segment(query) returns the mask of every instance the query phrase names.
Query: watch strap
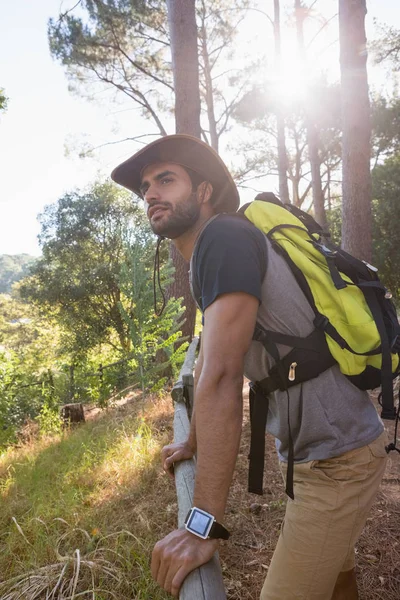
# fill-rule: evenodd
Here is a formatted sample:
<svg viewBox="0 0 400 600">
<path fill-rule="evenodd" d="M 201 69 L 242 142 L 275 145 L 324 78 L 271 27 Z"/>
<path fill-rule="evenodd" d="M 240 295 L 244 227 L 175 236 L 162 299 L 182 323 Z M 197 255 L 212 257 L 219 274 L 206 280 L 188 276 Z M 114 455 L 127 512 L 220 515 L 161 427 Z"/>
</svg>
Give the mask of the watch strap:
<svg viewBox="0 0 400 600">
<path fill-rule="evenodd" d="M 214 522 L 209 533 L 209 538 L 214 539 L 221 539 L 228 540 L 230 536 L 230 532 L 221 524 L 216 521 L 214 521 Z"/>
</svg>

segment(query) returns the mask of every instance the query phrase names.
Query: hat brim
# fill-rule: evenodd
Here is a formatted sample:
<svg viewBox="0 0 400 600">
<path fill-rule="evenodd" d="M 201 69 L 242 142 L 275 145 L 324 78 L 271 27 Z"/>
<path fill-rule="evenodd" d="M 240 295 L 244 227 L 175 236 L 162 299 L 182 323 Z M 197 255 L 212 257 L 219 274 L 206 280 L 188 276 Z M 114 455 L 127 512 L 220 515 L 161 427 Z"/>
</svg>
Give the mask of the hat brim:
<svg viewBox="0 0 400 600">
<path fill-rule="evenodd" d="M 197 138 L 187 135 L 177 134 L 163 137 L 149 144 L 114 169 L 111 174 L 111 178 L 117 183 L 141 196 L 140 188 L 141 182 L 141 173 L 146 166 L 159 162 L 171 162 L 190 169 L 201 175 L 204 179 L 212 184 L 214 192 L 213 196 L 215 208 L 220 212 L 233 212 L 238 209 L 240 202 L 238 191 L 233 179 L 224 163 L 217 153 L 207 144 Z"/>
</svg>

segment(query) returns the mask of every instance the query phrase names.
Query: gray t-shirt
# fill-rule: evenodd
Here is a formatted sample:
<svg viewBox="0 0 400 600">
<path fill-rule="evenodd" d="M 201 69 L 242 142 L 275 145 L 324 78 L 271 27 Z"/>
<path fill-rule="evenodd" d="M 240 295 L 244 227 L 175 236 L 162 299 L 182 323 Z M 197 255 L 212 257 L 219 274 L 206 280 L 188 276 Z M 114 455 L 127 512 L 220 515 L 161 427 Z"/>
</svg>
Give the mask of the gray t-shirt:
<svg viewBox="0 0 400 600">
<path fill-rule="evenodd" d="M 267 238 L 251 224 L 237 217 L 220 215 L 206 226 L 198 239 L 191 262 L 191 276 L 195 299 L 203 311 L 221 294 L 238 291 L 243 291 L 254 295 L 261 301 L 257 318 L 258 322 L 267 329 L 290 335 L 305 337 L 313 331 L 314 313 L 283 257 L 276 252 Z M 288 444 L 288 404 L 290 408 L 290 421 L 294 446 L 295 462 L 327 459 L 368 444 L 378 437 L 383 430 L 383 425 L 367 393 L 356 388 L 340 371 L 338 366 L 334 366 L 313 379 L 289 389 L 289 403 L 286 392 L 278 391 L 270 395 L 267 429 L 276 439 L 277 449 L 281 459 L 287 460 Z M 261 343 L 253 341 L 245 359 L 244 375 L 254 382 L 265 378 L 274 362 Z M 291 348 L 278 346 L 280 355 L 284 356 Z M 245 251 L 246 260 L 242 259 Z"/>
</svg>

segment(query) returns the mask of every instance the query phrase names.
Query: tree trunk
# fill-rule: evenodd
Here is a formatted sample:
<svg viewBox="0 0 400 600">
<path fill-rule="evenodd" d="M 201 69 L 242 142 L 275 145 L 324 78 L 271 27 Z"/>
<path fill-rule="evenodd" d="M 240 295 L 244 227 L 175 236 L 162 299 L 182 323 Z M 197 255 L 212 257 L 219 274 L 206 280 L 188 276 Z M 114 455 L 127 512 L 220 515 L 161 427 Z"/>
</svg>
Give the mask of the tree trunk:
<svg viewBox="0 0 400 600">
<path fill-rule="evenodd" d="M 205 6 L 203 1 L 203 11 L 200 32 L 201 53 L 203 58 L 204 78 L 205 100 L 209 125 L 210 141 L 212 147 L 217 153 L 219 148 L 219 141 L 217 129 L 217 124 L 215 116 L 214 103 L 213 82 L 212 82 L 210 61 L 208 51 L 207 29 L 205 23 Z"/>
<path fill-rule="evenodd" d="M 279 190 L 280 200 L 284 203 L 290 203 L 287 173 L 287 164 L 288 164 L 285 140 L 285 130 L 284 117 L 280 106 L 277 106 L 276 112 L 277 128 L 277 140 L 278 162 L 279 186 Z M 281 62 L 281 47 L 280 24 L 280 5 L 279 0 L 274 0 L 274 30 L 275 52 L 275 69 L 278 78 L 280 76 Z"/>
<path fill-rule="evenodd" d="M 342 116 L 343 137 L 342 142 L 342 196 L 342 247 L 359 258 L 370 261 L 372 253 L 371 178 L 370 172 L 371 137 L 370 109 L 368 88 L 366 39 L 365 28 L 366 0 L 339 0 L 339 16 Z"/>
<path fill-rule="evenodd" d="M 175 95 L 175 113 L 176 133 L 186 133 L 200 138 L 201 133 L 200 122 L 199 66 L 197 40 L 198 42 L 195 6 L 195 0 L 167 0 L 168 16 L 171 44 L 172 61 Z"/>
<path fill-rule="evenodd" d="M 309 104 L 306 99 L 304 106 L 305 114 L 305 122 L 307 137 L 307 141 L 311 175 L 312 191 L 315 220 L 325 229 L 327 225 L 324 203 L 324 196 L 322 186 L 320 167 L 321 163 L 319 153 L 319 134 L 310 112 Z M 304 38 L 304 31 L 303 26 L 305 17 L 305 13 L 300 0 L 295 0 L 295 9 L 298 50 L 303 62 L 304 69 L 307 69 L 307 59 Z"/>
<path fill-rule="evenodd" d="M 167 0 L 168 17 L 170 33 L 175 95 L 175 111 L 176 133 L 185 133 L 201 138 L 200 120 L 199 65 L 198 67 L 197 32 L 195 5 L 195 0 Z M 175 269 L 175 276 L 173 285 L 167 290 L 170 296 L 184 298 L 185 312 L 185 322 L 183 328 L 183 335 L 192 338 L 194 332 L 196 308 L 190 292 L 188 276 L 188 265 L 171 243 L 170 252 Z"/>
<path fill-rule="evenodd" d="M 73 403 L 62 406 L 61 411 L 61 418 L 63 419 L 64 425 L 69 425 L 82 422 L 85 422 L 84 412 L 82 403 Z"/>
</svg>

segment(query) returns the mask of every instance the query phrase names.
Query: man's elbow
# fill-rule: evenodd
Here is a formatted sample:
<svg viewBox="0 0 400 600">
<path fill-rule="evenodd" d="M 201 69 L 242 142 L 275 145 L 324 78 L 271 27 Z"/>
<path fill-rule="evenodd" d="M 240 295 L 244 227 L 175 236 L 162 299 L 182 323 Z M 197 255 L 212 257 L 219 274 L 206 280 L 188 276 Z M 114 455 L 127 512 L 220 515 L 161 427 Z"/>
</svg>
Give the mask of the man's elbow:
<svg viewBox="0 0 400 600">
<path fill-rule="evenodd" d="M 229 389 L 231 393 L 241 394 L 243 385 L 243 360 L 233 360 L 228 363 L 224 361 L 212 361 L 203 365 L 200 381 L 201 381 L 201 387 L 227 390 Z"/>
</svg>

